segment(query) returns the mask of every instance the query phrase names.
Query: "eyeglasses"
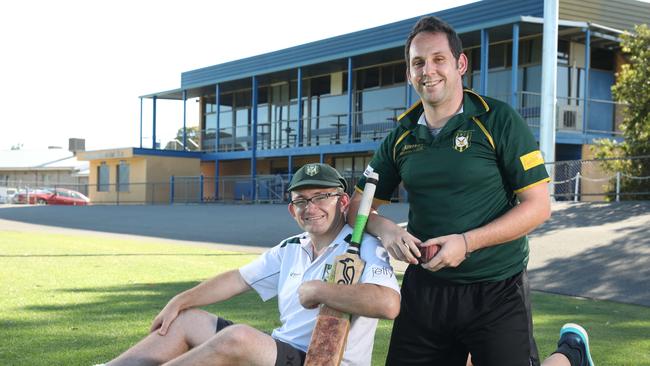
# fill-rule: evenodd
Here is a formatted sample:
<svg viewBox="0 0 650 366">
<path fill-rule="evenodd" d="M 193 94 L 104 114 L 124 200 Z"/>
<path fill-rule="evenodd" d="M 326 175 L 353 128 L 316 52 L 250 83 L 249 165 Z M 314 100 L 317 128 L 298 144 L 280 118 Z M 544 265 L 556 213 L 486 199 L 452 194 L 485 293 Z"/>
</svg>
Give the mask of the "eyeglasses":
<svg viewBox="0 0 650 366">
<path fill-rule="evenodd" d="M 311 203 L 317 206 L 321 206 L 325 204 L 327 199 L 334 196 L 341 196 L 343 193 L 330 193 L 326 193 L 318 194 L 310 198 L 299 198 L 291 201 L 291 204 L 300 209 L 303 209 L 307 207 L 308 203 L 312 202 Z"/>
</svg>

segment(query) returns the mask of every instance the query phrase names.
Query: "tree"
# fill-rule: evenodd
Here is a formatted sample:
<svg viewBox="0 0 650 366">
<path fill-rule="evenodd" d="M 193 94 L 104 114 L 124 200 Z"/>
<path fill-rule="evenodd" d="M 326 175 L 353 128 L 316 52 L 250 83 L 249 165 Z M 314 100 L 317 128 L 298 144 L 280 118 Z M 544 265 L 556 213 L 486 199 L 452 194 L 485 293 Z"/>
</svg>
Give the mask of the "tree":
<svg viewBox="0 0 650 366">
<path fill-rule="evenodd" d="M 635 34 L 626 33 L 621 36 L 622 51 L 626 56 L 628 63 L 623 65 L 617 75 L 617 82 L 612 88 L 612 92 L 616 101 L 624 104 L 624 118 L 620 126 L 625 141 L 619 143 L 610 139 L 604 139 L 598 140 L 593 148 L 596 158 L 602 159 L 609 158 L 620 158 L 615 160 L 604 160 L 601 164 L 606 171 L 613 172 L 621 172 L 625 179 L 621 179 L 621 192 L 645 192 L 646 196 L 635 194 L 621 197 L 628 199 L 650 199 L 650 179 L 632 179 L 628 177 L 650 177 L 650 30 L 646 24 L 635 26 Z"/>
<path fill-rule="evenodd" d="M 186 127 L 187 150 L 194 151 L 199 150 L 200 132 L 198 126 Z M 175 139 L 168 142 L 165 147 L 166 150 L 183 150 L 183 128 L 181 128 L 177 131 L 177 135 Z"/>
</svg>

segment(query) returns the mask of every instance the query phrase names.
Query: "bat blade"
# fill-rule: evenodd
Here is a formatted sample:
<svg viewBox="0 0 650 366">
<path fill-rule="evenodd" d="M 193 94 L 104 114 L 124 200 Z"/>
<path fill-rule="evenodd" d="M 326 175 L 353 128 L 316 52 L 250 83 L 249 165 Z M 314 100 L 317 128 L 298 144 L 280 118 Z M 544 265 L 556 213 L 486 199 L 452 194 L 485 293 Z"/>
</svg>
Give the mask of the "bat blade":
<svg viewBox="0 0 650 366">
<path fill-rule="evenodd" d="M 331 308 L 326 305 L 322 305 L 315 326 L 305 360 L 305 366 L 338 366 L 343 356 L 350 326 L 350 315 Z M 347 252 L 335 258 L 333 276 L 332 283 L 344 285 L 352 285 L 358 282 L 366 263 L 359 256 L 359 247 L 372 202 L 378 177 L 376 173 L 371 173 L 363 193 L 355 226 L 351 238 L 350 245 Z"/>
<path fill-rule="evenodd" d="M 305 360 L 305 366 L 335 366 L 340 364 L 344 351 L 350 326 L 350 314 L 344 313 L 323 304 L 320 310 Z M 345 285 L 357 284 L 366 264 L 357 253 L 345 253 L 335 258 L 335 266 L 333 280 L 334 283 Z"/>
</svg>

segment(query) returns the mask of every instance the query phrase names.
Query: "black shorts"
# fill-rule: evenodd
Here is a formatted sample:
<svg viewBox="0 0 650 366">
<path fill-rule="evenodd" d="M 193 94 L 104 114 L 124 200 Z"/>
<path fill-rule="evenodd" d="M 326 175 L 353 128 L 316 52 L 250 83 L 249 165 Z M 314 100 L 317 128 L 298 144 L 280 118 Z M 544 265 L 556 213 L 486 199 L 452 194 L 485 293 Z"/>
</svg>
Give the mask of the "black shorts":
<svg viewBox="0 0 650 366">
<path fill-rule="evenodd" d="M 274 338 L 276 345 L 277 349 L 276 366 L 301 366 L 304 364 L 306 353 L 301 350 L 294 347 L 289 344 Z M 222 318 L 218 317 L 217 321 L 216 332 L 218 332 L 224 328 L 233 324 L 233 322 Z"/>
<path fill-rule="evenodd" d="M 533 335 L 528 281 L 525 271 L 503 281 L 479 283 L 462 285 L 433 279 L 426 270 L 418 266 L 409 266 L 405 274 L 402 287 L 401 311 L 394 323 L 386 365 L 433 365 L 464 366 L 469 352 L 476 365 L 512 366 L 539 365 L 539 359 Z"/>
</svg>

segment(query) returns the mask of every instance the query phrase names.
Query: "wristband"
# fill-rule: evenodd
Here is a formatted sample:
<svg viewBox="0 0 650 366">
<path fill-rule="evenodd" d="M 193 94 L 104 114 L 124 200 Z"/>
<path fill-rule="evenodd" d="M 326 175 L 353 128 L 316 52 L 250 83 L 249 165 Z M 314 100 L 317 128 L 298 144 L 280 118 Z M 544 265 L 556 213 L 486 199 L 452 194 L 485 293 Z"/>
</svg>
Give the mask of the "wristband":
<svg viewBox="0 0 650 366">
<path fill-rule="evenodd" d="M 464 242 L 466 251 L 465 255 L 465 259 L 469 258 L 471 254 L 469 251 L 468 246 L 468 242 L 466 238 L 465 233 L 460 234 L 462 235 Z"/>
</svg>

